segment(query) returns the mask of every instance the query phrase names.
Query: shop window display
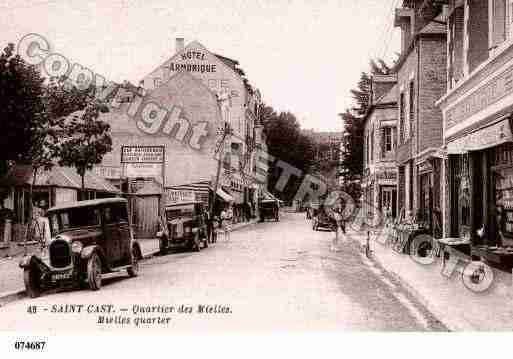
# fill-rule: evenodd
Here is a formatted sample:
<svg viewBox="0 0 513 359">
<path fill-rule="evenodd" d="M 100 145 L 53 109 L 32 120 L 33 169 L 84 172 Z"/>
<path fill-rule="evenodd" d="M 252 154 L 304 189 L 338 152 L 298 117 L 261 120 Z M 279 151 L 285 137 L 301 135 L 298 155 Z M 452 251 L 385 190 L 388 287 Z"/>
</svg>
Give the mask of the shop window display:
<svg viewBox="0 0 513 359">
<path fill-rule="evenodd" d="M 513 246 L 513 147 L 510 143 L 497 148 L 495 152 L 495 160 L 492 169 L 496 212 L 496 217 L 498 233 L 498 244 L 505 246 Z"/>
</svg>

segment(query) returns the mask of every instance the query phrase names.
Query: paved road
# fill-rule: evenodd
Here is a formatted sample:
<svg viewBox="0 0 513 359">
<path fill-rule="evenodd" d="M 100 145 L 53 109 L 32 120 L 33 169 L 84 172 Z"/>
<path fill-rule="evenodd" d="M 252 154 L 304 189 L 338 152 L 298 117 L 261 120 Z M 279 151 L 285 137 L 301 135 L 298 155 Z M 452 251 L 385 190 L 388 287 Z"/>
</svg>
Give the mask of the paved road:
<svg viewBox="0 0 513 359">
<path fill-rule="evenodd" d="M 302 214 L 284 213 L 280 223 L 267 222 L 253 225 L 233 233 L 229 241 L 220 240 L 215 246 L 198 253 L 179 253 L 155 257 L 142 263 L 140 277 L 130 279 L 122 274 L 105 280 L 100 291 L 85 290 L 47 294 L 40 298 L 20 300 L 0 308 L 0 330 L 54 330 L 58 332 L 72 330 L 138 330 L 142 329 L 162 330 L 299 330 L 445 330 L 445 328 L 395 281 L 374 264 L 361 256 L 357 243 L 351 242 L 342 243 L 340 252 L 329 252 L 329 245 L 333 234 L 329 232 L 314 232 Z M 198 313 L 198 305 L 211 306 L 212 313 Z M 90 305 L 113 305 L 111 313 L 94 313 L 96 309 L 108 310 L 108 306 L 99 307 Z M 75 305 L 75 313 L 53 313 L 53 309 L 60 311 L 72 308 L 68 305 Z M 37 314 L 28 313 L 29 306 L 36 306 Z M 112 324 L 97 323 L 101 316 Z M 146 313 L 134 312 L 134 308 L 145 309 Z"/>
</svg>

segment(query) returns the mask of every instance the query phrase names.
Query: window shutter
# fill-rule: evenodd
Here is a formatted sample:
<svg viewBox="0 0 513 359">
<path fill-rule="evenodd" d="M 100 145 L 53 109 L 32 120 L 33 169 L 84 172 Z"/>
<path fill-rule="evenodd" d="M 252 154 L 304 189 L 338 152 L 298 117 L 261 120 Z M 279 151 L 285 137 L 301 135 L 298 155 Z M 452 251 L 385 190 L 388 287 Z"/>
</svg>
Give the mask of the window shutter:
<svg viewBox="0 0 513 359">
<path fill-rule="evenodd" d="M 505 29 L 506 25 L 506 0 L 493 0 L 493 46 L 497 46 L 504 42 L 506 38 L 506 33 Z"/>
<path fill-rule="evenodd" d="M 386 147 L 386 128 L 384 127 L 382 128 L 381 129 L 381 157 L 383 158 L 385 157 Z"/>
</svg>

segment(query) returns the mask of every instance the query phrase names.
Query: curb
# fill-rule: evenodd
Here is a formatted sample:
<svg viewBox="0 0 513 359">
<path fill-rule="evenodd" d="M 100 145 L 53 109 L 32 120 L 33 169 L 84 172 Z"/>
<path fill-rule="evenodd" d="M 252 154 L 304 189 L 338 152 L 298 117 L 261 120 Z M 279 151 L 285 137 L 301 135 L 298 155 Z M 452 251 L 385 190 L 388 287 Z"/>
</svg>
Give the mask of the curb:
<svg viewBox="0 0 513 359">
<path fill-rule="evenodd" d="M 469 330 L 469 329 L 448 321 L 443 317 L 445 317 L 443 313 L 437 309 L 435 305 L 434 305 L 412 285 L 399 273 L 389 268 L 375 253 L 373 250 L 369 260 L 376 262 L 381 268 L 389 274 L 400 283 L 403 288 L 411 295 L 421 304 L 441 323 L 450 331 L 456 331 Z M 366 232 L 360 234 L 359 232 L 353 231 L 353 233 L 366 239 Z M 375 245 L 379 245 L 383 246 L 379 242 L 375 242 L 374 241 Z M 360 239 L 354 238 L 355 241 L 360 241 Z"/>
<path fill-rule="evenodd" d="M 26 297 L 26 293 L 25 289 L 22 289 L 9 292 L 0 293 L 0 307 L 5 306 L 5 305 L 14 301 L 22 299 Z M 161 251 L 157 249 L 149 252 L 143 255 L 143 260 L 148 259 L 153 257 Z M 252 222 L 250 221 L 232 229 L 232 232 L 239 230 L 253 224 L 255 224 L 258 222 Z"/>
<path fill-rule="evenodd" d="M 471 330 L 473 329 L 466 328 L 451 322 L 446 319 L 444 313 L 437 309 L 435 305 L 433 304 L 412 285 L 399 273 L 387 267 L 381 259 L 374 252 L 370 259 L 378 263 L 380 266 L 403 286 L 409 294 L 410 294 L 426 308 L 431 314 L 435 316 L 437 320 L 443 324 L 449 331 L 458 331 Z"/>
<path fill-rule="evenodd" d="M 424 296 L 416 289 L 411 285 L 398 273 L 386 267 L 382 261 L 374 254 L 371 259 L 378 263 L 384 270 L 400 283 L 402 287 L 428 310 L 431 314 L 435 316 L 437 320 L 443 324 L 449 331 L 460 331 L 465 329 L 446 321 L 448 320 L 440 318 L 444 318 L 444 315 L 430 303 L 425 296 Z"/>
</svg>

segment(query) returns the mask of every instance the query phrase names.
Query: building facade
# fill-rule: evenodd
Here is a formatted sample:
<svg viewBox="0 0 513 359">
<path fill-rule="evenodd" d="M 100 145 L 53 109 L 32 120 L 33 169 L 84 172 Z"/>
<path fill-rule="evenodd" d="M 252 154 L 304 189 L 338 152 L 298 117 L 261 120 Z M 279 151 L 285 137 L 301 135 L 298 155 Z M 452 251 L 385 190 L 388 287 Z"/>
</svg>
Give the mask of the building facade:
<svg viewBox="0 0 513 359">
<path fill-rule="evenodd" d="M 187 72 L 202 83 L 221 100 L 221 118 L 229 124 L 233 133 L 226 145 L 225 153 L 231 153 L 225 162 L 222 180 L 223 186 L 229 187 L 237 204 L 242 204 L 247 196 L 253 196 L 258 189 L 258 185 L 255 181 L 256 143 L 262 139 L 259 129 L 258 111 L 262 100 L 259 91 L 252 88 L 245 77 L 244 71 L 240 67 L 237 61 L 211 52 L 198 42 L 194 41 L 184 47 L 184 40 L 179 37 L 176 41 L 175 55 L 144 77 L 140 84 L 147 90 L 152 91 L 157 89 L 174 75 L 180 73 Z M 180 178 L 179 182 L 184 183 Z"/>
<path fill-rule="evenodd" d="M 513 153 L 511 127 L 511 114 L 513 110 L 513 88 L 511 79 L 513 71 L 513 2 L 501 0 L 476 1 L 472 0 L 450 0 L 448 4 L 448 32 L 447 91 L 438 103 L 443 113 L 443 136 L 445 157 L 443 164 L 443 231 L 445 236 L 463 239 L 470 245 L 472 257 L 481 257 L 501 265 L 513 266 L 513 251 L 508 251 L 513 245 Z M 482 237 L 476 233 L 479 228 L 485 230 Z"/>
<path fill-rule="evenodd" d="M 397 76 L 398 147 L 396 152 L 398 184 L 398 210 L 403 212 L 407 221 L 414 221 L 430 227 L 440 226 L 441 190 L 440 176 L 442 164 L 440 150 L 442 143 L 442 113 L 435 103 L 446 92 L 446 61 L 447 55 L 446 30 L 441 13 L 438 18 L 434 9 L 425 6 L 425 0 L 404 0 L 401 8 L 396 9 L 394 26 L 401 28 L 402 43 L 401 54 L 393 69 Z"/>
<path fill-rule="evenodd" d="M 361 183 L 363 194 L 363 203 L 369 212 L 373 208 L 389 211 L 394 218 L 397 213 L 397 173 L 395 161 L 395 154 L 397 139 L 397 104 L 396 100 L 397 86 L 397 75 L 374 75 L 372 79 L 371 103 L 363 120 L 364 124 L 363 178 Z"/>
<path fill-rule="evenodd" d="M 249 85 L 236 61 L 212 53 L 196 41 L 185 47 L 182 39 L 177 39 L 176 53 L 145 77 L 138 86 L 123 84 L 112 102 L 111 111 L 102 117 L 111 127 L 113 149 L 94 170 L 116 184 L 126 192 L 137 193 L 143 188 L 152 187 L 152 193 L 156 191 L 154 187 L 160 184 L 162 195 L 160 202 L 151 206 L 141 202 L 141 208 L 153 207 L 152 211 L 133 211 L 150 214 L 155 218 L 154 228 L 160 211 L 157 207 L 161 207 L 175 191 L 195 191 L 197 199 L 207 202 L 214 186 L 223 192 L 223 198 L 230 198 L 233 203 L 236 221 L 256 214 L 259 190 L 266 185 L 266 174 L 257 173 L 258 152 L 265 150 L 265 139 L 258 113 L 261 101 L 260 93 Z M 153 227 L 145 223 L 144 228 Z"/>
</svg>

